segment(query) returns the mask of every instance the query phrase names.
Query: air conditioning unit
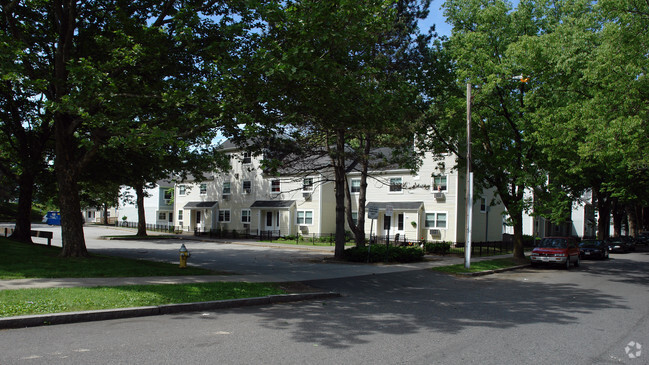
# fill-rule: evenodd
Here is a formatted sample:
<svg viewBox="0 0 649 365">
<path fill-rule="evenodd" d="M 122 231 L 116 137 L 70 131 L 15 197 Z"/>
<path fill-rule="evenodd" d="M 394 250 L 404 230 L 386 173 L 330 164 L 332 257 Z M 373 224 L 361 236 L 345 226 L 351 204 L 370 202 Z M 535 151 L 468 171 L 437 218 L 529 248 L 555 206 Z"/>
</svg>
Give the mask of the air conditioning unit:
<svg viewBox="0 0 649 365">
<path fill-rule="evenodd" d="M 303 226 L 299 226 L 300 231 L 304 234 L 308 233 L 308 226 L 302 225 Z"/>
<path fill-rule="evenodd" d="M 246 194 L 250 194 L 251 193 L 251 189 L 244 189 L 244 193 Z"/>
<path fill-rule="evenodd" d="M 445 198 L 445 194 L 442 192 L 438 192 L 434 193 L 434 195 L 435 199 L 440 200 L 446 199 Z"/>
<path fill-rule="evenodd" d="M 433 236 L 441 236 L 441 233 L 439 229 L 430 229 L 430 235 Z"/>
<path fill-rule="evenodd" d="M 231 195 L 223 195 L 222 198 L 222 200 L 226 201 L 229 200 L 230 196 Z"/>
<path fill-rule="evenodd" d="M 167 206 L 171 205 L 171 199 L 164 199 L 165 206 L 166 204 Z"/>
<path fill-rule="evenodd" d="M 312 193 L 310 192 L 303 192 L 303 195 L 304 199 L 308 200 L 309 199 L 311 198 Z"/>
</svg>

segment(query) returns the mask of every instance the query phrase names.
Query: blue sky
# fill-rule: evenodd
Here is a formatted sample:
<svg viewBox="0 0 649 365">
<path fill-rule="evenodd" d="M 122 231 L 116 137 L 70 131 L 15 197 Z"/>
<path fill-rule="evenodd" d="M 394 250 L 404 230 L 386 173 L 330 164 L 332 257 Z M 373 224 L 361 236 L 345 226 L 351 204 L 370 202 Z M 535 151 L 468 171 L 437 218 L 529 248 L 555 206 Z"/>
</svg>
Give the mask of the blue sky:
<svg viewBox="0 0 649 365">
<path fill-rule="evenodd" d="M 451 26 L 445 22 L 446 20 L 441 9 L 440 9 L 444 1 L 440 0 L 438 1 L 434 1 L 431 3 L 429 15 L 427 19 L 420 21 L 419 25 L 422 32 L 427 32 L 427 31 L 431 25 L 435 24 L 437 33 L 441 36 L 443 35 L 450 36 L 451 32 Z"/>
</svg>

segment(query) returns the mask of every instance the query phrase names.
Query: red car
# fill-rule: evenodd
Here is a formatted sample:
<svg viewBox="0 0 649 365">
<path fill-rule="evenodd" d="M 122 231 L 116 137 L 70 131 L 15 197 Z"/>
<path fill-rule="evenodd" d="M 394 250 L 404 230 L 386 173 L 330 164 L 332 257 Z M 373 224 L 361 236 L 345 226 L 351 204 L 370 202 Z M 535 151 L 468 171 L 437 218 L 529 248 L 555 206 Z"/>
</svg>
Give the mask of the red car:
<svg viewBox="0 0 649 365">
<path fill-rule="evenodd" d="M 530 256 L 532 266 L 536 266 L 542 264 L 555 264 L 562 265 L 569 270 L 571 262 L 576 267 L 578 267 L 580 263 L 580 251 L 576 239 L 572 237 L 546 237 L 541 240 L 533 250 Z"/>
</svg>

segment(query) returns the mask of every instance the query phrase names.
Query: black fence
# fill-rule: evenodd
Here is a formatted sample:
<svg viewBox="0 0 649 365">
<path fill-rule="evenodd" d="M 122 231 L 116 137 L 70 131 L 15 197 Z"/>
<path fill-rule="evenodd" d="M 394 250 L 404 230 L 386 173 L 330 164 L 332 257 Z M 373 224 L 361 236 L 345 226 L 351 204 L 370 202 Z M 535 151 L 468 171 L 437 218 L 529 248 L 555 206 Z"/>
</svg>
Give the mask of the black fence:
<svg viewBox="0 0 649 365">
<path fill-rule="evenodd" d="M 181 228 L 181 232 L 183 227 L 176 227 L 172 225 L 160 224 L 145 224 L 147 231 L 164 232 L 173 233 L 179 230 L 176 228 Z M 115 224 L 121 227 L 133 228 L 138 229 L 138 222 L 132 222 L 122 221 Z"/>
</svg>

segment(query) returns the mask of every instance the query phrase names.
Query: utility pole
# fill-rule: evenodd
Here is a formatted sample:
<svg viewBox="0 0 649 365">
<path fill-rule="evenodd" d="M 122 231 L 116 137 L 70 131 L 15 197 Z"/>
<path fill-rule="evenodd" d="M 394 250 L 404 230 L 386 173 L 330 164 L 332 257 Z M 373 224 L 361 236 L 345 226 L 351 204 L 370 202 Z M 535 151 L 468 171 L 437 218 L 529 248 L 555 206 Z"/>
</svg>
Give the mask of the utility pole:
<svg viewBox="0 0 649 365">
<path fill-rule="evenodd" d="M 465 255 L 465 268 L 470 269 L 471 251 L 472 218 L 473 184 L 473 178 L 471 156 L 471 106 L 472 102 L 471 91 L 471 83 L 467 83 L 467 162 L 466 185 L 466 232 Z"/>
</svg>

